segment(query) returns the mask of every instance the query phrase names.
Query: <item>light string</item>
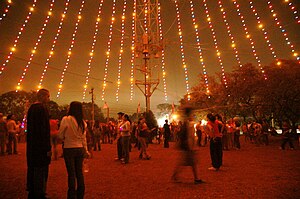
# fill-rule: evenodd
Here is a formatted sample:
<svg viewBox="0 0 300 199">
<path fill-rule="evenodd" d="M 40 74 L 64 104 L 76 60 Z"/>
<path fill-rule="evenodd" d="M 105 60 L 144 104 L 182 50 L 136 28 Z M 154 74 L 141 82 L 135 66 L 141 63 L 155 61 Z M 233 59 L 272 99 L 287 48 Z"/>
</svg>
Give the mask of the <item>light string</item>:
<svg viewBox="0 0 300 199">
<path fill-rule="evenodd" d="M 69 47 L 68 51 L 67 56 L 66 62 L 63 70 L 61 74 L 61 78 L 58 87 L 58 91 L 56 96 L 57 98 L 60 97 L 64 80 L 65 73 L 67 70 L 69 65 L 72 52 L 73 46 L 74 48 L 75 41 L 77 34 L 79 23 L 80 22 L 82 17 L 81 14 L 84 7 L 85 1 L 86 0 L 82 0 L 80 8 L 78 13 L 77 20 L 75 24 L 75 28 L 72 35 L 71 44 Z"/>
<path fill-rule="evenodd" d="M 274 9 L 272 4 L 270 0 L 267 2 L 268 6 L 268 7 L 271 13 L 273 18 L 275 21 L 276 26 L 278 26 L 281 31 L 282 34 L 285 39 L 286 43 L 290 48 L 292 53 L 292 56 L 296 58 L 296 60 L 300 61 L 300 58 L 298 53 L 296 52 L 295 47 L 290 40 L 288 36 L 288 33 L 281 24 L 280 20 L 278 19 L 277 14 Z"/>
<path fill-rule="evenodd" d="M 167 89 L 166 78 L 165 61 L 165 55 L 164 48 L 162 48 L 161 51 L 161 65 L 163 82 L 163 88 L 165 101 L 168 101 Z M 159 34 L 160 42 L 164 42 L 163 39 L 162 21 L 161 16 L 161 7 L 159 2 L 158 4 L 158 20 Z"/>
<path fill-rule="evenodd" d="M 199 60 L 202 66 L 203 77 L 204 77 L 206 93 L 209 94 L 209 83 L 206 69 L 206 65 L 204 59 L 201 46 L 201 40 L 199 34 L 198 24 L 196 22 L 196 18 L 194 10 L 194 4 L 192 0 L 190 0 L 190 8 L 191 14 L 193 25 L 195 32 L 196 39 L 196 43 L 199 55 Z"/>
<path fill-rule="evenodd" d="M 90 75 L 91 70 L 91 66 L 93 59 L 94 55 L 95 47 L 97 41 L 97 37 L 99 30 L 99 24 L 101 20 L 100 15 L 101 17 L 103 2 L 105 0 L 101 0 L 99 4 L 97 17 L 96 19 L 94 35 L 93 36 L 93 40 L 90 52 L 90 56 L 88 62 L 88 66 L 87 73 L 85 78 L 85 82 L 83 94 L 83 99 L 84 101 L 86 97 L 86 93 L 88 86 Z"/>
<path fill-rule="evenodd" d="M 274 59 L 278 60 L 277 59 L 277 55 L 268 37 L 268 34 L 264 27 L 264 25 L 261 21 L 259 16 L 254 6 L 252 1 L 251 0 L 249 1 L 250 7 L 255 16 L 257 21 L 258 27 L 263 33 L 264 34 L 264 38 Z"/>
<path fill-rule="evenodd" d="M 219 49 L 216 35 L 212 22 L 212 18 L 210 16 L 207 4 L 206 5 L 206 0 L 203 0 L 203 3 L 205 10 L 207 21 L 209 25 L 209 27 L 211 31 L 214 43 L 215 49 L 216 49 L 216 53 L 221 70 L 222 80 L 226 88 L 228 87 L 227 84 L 227 80 L 225 75 L 225 71 L 223 63 L 221 56 L 221 53 Z"/>
<path fill-rule="evenodd" d="M 233 4 L 235 5 L 237 13 L 240 18 L 243 25 L 243 30 L 244 28 L 246 38 L 249 40 L 252 50 L 253 55 L 255 58 L 261 71 L 263 75 L 265 80 L 267 79 L 267 75 L 266 77 L 265 72 L 262 66 L 261 61 L 257 53 L 255 45 L 253 40 L 248 30 L 244 17 L 241 12 L 240 10 L 240 6 L 237 2 L 236 0 L 233 0 Z"/>
<path fill-rule="evenodd" d="M 19 91 L 21 89 L 21 85 L 24 80 L 28 70 L 29 70 L 31 64 L 35 54 L 36 54 L 37 48 L 41 41 L 45 30 L 48 24 L 50 18 L 52 14 L 52 12 L 54 5 L 55 0 L 52 0 L 50 4 L 49 10 L 47 14 L 47 16 L 43 24 L 42 28 L 40 32 L 37 40 L 32 50 L 30 55 L 29 60 L 23 70 L 23 72 L 20 78 L 18 83 L 17 84 L 16 91 Z"/>
<path fill-rule="evenodd" d="M 122 59 L 124 43 L 125 27 L 125 20 L 126 8 L 127 4 L 126 0 L 124 0 L 123 10 L 122 10 L 121 27 L 121 32 L 120 49 L 118 59 L 118 67 L 117 82 L 116 99 L 116 101 L 119 101 L 119 93 L 121 82 L 121 77 Z"/>
<path fill-rule="evenodd" d="M 241 66 L 242 68 L 242 64 L 240 58 L 239 53 L 237 49 L 237 45 L 235 41 L 234 37 L 231 31 L 231 26 L 230 26 L 228 21 L 227 20 L 226 12 L 223 6 L 223 4 L 221 0 L 219 1 L 218 2 L 218 3 L 220 10 L 221 14 L 222 12 L 222 17 L 223 21 L 225 24 L 227 31 L 227 33 L 231 41 L 231 47 L 233 50 L 235 54 L 235 58 L 240 68 Z"/>
<path fill-rule="evenodd" d="M 11 47 L 9 54 L 6 58 L 5 62 L 2 65 L 0 72 L 0 76 L 1 76 L 3 72 L 6 67 L 6 66 L 9 62 L 13 54 L 17 49 L 17 45 L 20 38 L 27 24 L 30 20 L 30 18 L 35 8 L 37 1 L 38 0 L 33 0 L 33 4 L 32 5 L 29 9 L 29 11 L 24 22 L 21 27 L 19 31 L 17 36 L 14 41 L 13 47 Z"/>
<path fill-rule="evenodd" d="M 137 4 L 136 0 L 134 0 L 133 3 L 132 23 L 131 30 L 132 28 L 132 32 L 131 49 L 131 57 L 130 61 L 131 65 L 130 74 L 130 98 L 131 102 L 133 100 L 134 90 L 134 69 L 135 53 L 135 49 L 136 31 L 135 27 L 136 21 L 136 14 Z"/>
<path fill-rule="evenodd" d="M 294 18 L 297 24 L 300 24 L 300 20 L 298 12 L 296 6 L 289 0 L 284 0 L 285 3 L 288 3 L 288 5 L 291 11 L 293 12 Z"/>
<path fill-rule="evenodd" d="M 57 29 L 56 34 L 52 42 L 52 44 L 51 48 L 49 52 L 48 58 L 47 58 L 45 63 L 44 68 L 41 75 L 38 86 L 38 90 L 42 88 L 42 85 L 47 72 L 47 70 L 49 66 L 50 61 L 52 57 L 53 56 L 57 41 L 59 37 L 62 30 L 64 20 L 68 10 L 69 2 L 71 0 L 66 0 L 65 7 L 62 15 L 61 16 L 60 22 Z"/>
<path fill-rule="evenodd" d="M 0 22 L 5 18 L 7 14 L 12 3 L 12 1 L 11 0 L 7 0 L 7 4 L 4 10 L 4 14 L 3 12 L 2 16 L 0 16 Z"/>
<path fill-rule="evenodd" d="M 107 84 L 108 68 L 110 57 L 111 46 L 113 30 L 113 26 L 115 21 L 116 3 L 116 0 L 113 0 L 113 4 L 112 11 L 111 21 L 109 29 L 109 36 L 107 45 L 106 58 L 104 70 L 103 86 L 102 89 L 102 94 L 101 98 L 103 102 L 104 100 L 105 91 Z"/>
<path fill-rule="evenodd" d="M 181 58 L 182 65 L 184 69 L 185 77 L 186 91 L 187 95 L 187 99 L 189 100 L 191 99 L 190 92 L 189 81 L 188 74 L 188 70 L 187 65 L 185 59 L 185 55 L 183 41 L 183 34 L 181 26 L 181 19 L 180 14 L 178 1 L 176 0 L 174 0 L 174 1 L 176 8 L 176 14 L 177 24 L 179 39 L 180 44 Z"/>
</svg>

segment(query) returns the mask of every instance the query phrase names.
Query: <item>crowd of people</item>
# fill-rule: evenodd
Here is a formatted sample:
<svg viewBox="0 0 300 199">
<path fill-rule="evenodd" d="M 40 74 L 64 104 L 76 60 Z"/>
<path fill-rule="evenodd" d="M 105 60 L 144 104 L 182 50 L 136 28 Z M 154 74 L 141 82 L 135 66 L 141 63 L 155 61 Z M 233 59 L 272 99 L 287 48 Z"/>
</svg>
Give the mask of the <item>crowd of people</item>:
<svg viewBox="0 0 300 199">
<path fill-rule="evenodd" d="M 46 198 L 46 189 L 50 160 L 58 160 L 58 155 L 57 144 L 61 141 L 63 150 L 61 155 L 64 159 L 68 177 L 68 185 L 67 198 L 84 198 L 85 187 L 83 171 L 85 159 L 93 157 L 93 151 L 102 151 L 101 144 L 116 144 L 116 155 L 115 160 L 120 162 L 125 165 L 130 162 L 130 152 L 135 146 L 139 151 L 139 159 L 144 160 L 150 160 L 151 156 L 148 150 L 148 144 L 155 140 L 160 144 L 163 138 L 163 148 L 169 148 L 169 142 L 174 141 L 176 147 L 182 154 L 174 170 L 172 178 L 175 182 L 180 182 L 179 176 L 182 166 L 191 166 L 193 172 L 195 184 L 199 184 L 204 182 L 198 177 L 196 153 L 195 146 L 201 147 L 209 145 L 211 160 L 211 165 L 208 169 L 214 171 L 218 171 L 222 165 L 223 159 L 223 151 L 232 149 L 241 150 L 240 135 L 243 134 L 245 138 L 245 142 L 249 142 L 257 145 L 269 145 L 269 135 L 277 135 L 275 129 L 270 127 L 266 120 L 241 124 L 239 120 L 231 119 L 225 122 L 219 114 L 215 115 L 211 113 L 207 115 L 207 124 L 200 121 L 196 123 L 193 116 L 193 111 L 191 107 L 185 107 L 182 111 L 182 116 L 181 121 L 169 123 L 167 119 L 162 127 L 149 129 L 145 117 L 139 118 L 137 122 L 132 122 L 127 114 L 119 112 L 117 122 L 110 121 L 105 123 L 84 120 L 82 103 L 74 101 L 70 103 L 67 115 L 63 117 L 60 122 L 56 119 L 50 116 L 46 105 L 49 101 L 50 96 L 49 91 L 45 89 L 40 89 L 37 94 L 37 101 L 31 105 L 27 113 L 26 146 L 27 168 L 27 184 L 28 198 Z M 15 119 L 14 115 L 8 115 L 5 121 L 2 113 L 0 113 L 0 154 L 18 154 L 17 145 L 21 135 L 25 136 L 24 129 Z M 282 142 L 280 149 L 284 150 L 286 143 L 289 143 L 290 149 L 294 149 L 291 133 L 291 127 L 288 122 L 283 122 Z"/>
</svg>

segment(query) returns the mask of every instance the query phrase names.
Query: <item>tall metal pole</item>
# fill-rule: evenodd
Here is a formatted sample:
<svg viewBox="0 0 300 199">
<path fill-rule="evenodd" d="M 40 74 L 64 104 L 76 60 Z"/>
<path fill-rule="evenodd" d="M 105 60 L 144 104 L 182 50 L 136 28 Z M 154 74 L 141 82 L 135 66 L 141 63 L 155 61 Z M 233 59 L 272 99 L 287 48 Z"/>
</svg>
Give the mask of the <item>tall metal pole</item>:
<svg viewBox="0 0 300 199">
<path fill-rule="evenodd" d="M 137 37 L 135 43 L 136 62 L 141 62 L 141 67 L 136 69 L 142 72 L 144 77 L 143 80 L 136 80 L 135 83 L 144 95 L 146 104 L 146 112 L 150 112 L 150 99 L 153 93 L 157 87 L 159 83 L 159 79 L 152 79 L 152 68 L 156 66 L 161 63 L 158 59 L 161 52 L 163 48 L 163 43 L 160 39 L 159 35 L 158 12 L 158 0 L 137 0 L 137 10 L 135 22 L 135 28 Z M 156 58 L 157 64 L 154 63 Z"/>
</svg>

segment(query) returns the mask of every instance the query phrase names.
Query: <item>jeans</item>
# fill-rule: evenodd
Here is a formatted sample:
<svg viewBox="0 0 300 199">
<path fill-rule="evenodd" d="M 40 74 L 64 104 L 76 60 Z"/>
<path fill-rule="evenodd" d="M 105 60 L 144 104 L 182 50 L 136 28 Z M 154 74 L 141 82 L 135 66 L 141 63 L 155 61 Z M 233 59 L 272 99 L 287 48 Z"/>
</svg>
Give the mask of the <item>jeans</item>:
<svg viewBox="0 0 300 199">
<path fill-rule="evenodd" d="M 82 170 L 83 166 L 84 152 L 84 148 L 64 148 L 63 151 L 65 163 L 67 169 L 68 177 L 68 189 L 67 198 L 69 199 L 73 199 L 77 198 L 78 199 L 83 199 L 84 197 L 85 188 L 83 172 Z M 77 191 L 76 188 L 76 183 L 77 185 Z"/>
<path fill-rule="evenodd" d="M 117 141 L 117 149 L 118 159 L 121 159 L 123 155 L 122 150 L 123 146 L 122 148 L 122 137 L 119 137 Z"/>
<path fill-rule="evenodd" d="M 222 149 L 222 142 L 220 137 L 216 137 L 218 138 L 211 139 L 210 142 L 210 153 L 212 162 L 212 166 L 217 169 L 221 167 L 222 163 L 222 158 L 223 154 Z"/>
<path fill-rule="evenodd" d="M 129 156 L 130 140 L 130 136 L 122 136 L 122 146 L 123 156 L 125 163 L 128 163 L 129 161 Z"/>
<path fill-rule="evenodd" d="M 27 183 L 28 199 L 41 199 L 46 198 L 46 189 L 48 176 L 49 166 L 47 165 L 48 166 L 38 167 L 28 166 L 27 171 Z"/>
</svg>

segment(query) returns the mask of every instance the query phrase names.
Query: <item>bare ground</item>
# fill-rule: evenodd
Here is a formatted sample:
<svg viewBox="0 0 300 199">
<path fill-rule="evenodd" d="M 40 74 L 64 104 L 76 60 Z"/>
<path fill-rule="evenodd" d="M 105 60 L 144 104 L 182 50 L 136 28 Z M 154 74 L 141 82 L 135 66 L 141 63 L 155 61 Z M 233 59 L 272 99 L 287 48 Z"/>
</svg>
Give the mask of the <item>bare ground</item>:
<svg viewBox="0 0 300 199">
<path fill-rule="evenodd" d="M 85 178 L 86 190 L 85 199 L 110 198 L 163 198 L 228 198 L 232 199 L 237 198 L 300 198 L 300 151 L 298 146 L 293 150 L 279 150 L 280 142 L 280 138 L 271 138 L 271 142 L 269 146 L 256 146 L 252 144 L 243 142 L 245 138 L 241 137 L 242 145 L 242 150 L 236 150 L 224 151 L 223 165 L 220 171 L 216 172 L 207 169 L 210 165 L 209 146 L 197 148 L 197 155 L 199 162 L 199 171 L 201 179 L 206 183 L 197 185 L 193 184 L 193 177 L 190 167 L 185 168 L 181 176 L 183 183 L 176 183 L 172 182 L 171 177 L 179 155 L 172 142 L 169 149 L 163 148 L 162 144 L 150 144 L 148 150 L 152 156 L 152 160 L 140 160 L 138 157 L 138 151 L 135 147 L 130 154 L 130 163 L 126 165 L 122 165 L 119 161 L 115 161 L 116 148 L 116 144 L 102 144 L 102 151 L 93 153 L 94 157 L 88 160 L 89 172 L 85 173 Z M 26 170 L 25 143 L 19 143 L 19 155 L 3 156 L 0 157 L 0 199 L 21 199 L 26 198 L 25 184 Z M 63 159 L 61 157 L 59 160 L 51 162 L 47 189 L 48 196 L 52 199 L 57 199 L 66 198 L 67 184 L 67 175 Z M 298 145 L 298 141 L 293 144 Z"/>
</svg>

